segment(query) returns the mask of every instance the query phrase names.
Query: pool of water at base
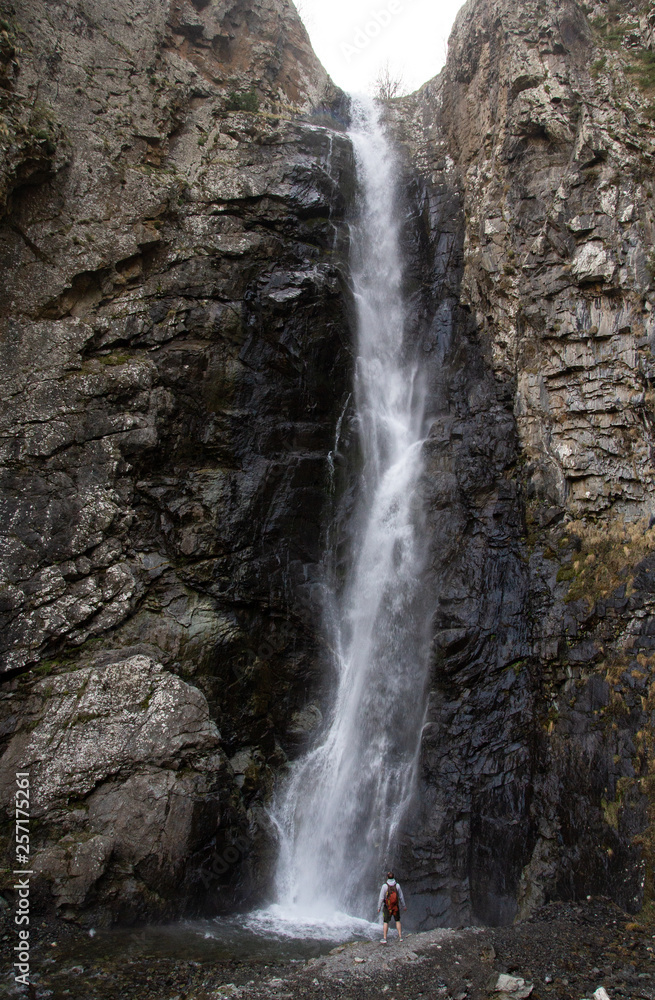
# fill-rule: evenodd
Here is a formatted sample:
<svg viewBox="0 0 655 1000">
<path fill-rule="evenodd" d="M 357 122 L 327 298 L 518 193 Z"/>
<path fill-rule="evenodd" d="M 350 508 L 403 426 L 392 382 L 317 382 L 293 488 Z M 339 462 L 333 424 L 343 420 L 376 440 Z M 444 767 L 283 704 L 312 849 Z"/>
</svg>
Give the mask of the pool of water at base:
<svg viewBox="0 0 655 1000">
<path fill-rule="evenodd" d="M 320 915 L 274 906 L 245 914 L 211 919 L 182 921 L 174 924 L 92 932 L 88 937 L 65 944 L 58 950 L 58 966 L 75 962 L 97 964 L 121 954 L 126 961 L 161 958 L 202 963 L 231 962 L 261 963 L 309 959 L 326 953 L 339 944 L 347 941 L 376 939 L 380 933 L 380 925 L 339 912 Z"/>
</svg>

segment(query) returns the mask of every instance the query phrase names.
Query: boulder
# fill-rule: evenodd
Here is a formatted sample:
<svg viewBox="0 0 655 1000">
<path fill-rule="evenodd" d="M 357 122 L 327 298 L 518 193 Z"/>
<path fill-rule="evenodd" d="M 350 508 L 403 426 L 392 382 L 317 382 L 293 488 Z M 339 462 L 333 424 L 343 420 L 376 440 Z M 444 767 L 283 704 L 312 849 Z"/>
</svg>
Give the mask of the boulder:
<svg viewBox="0 0 655 1000">
<path fill-rule="evenodd" d="M 59 911 L 70 919 L 103 905 L 98 915 L 101 924 L 119 913 L 125 918 L 152 909 L 162 915 L 173 911 L 175 896 L 201 875 L 199 854 L 217 839 L 227 801 L 226 759 L 204 695 L 145 655 L 135 655 L 113 662 L 96 664 L 42 679 L 32 689 L 29 712 L 18 723 L 0 765 L 0 796 L 4 809 L 12 811 L 16 770 L 30 772 L 31 820 L 41 824 L 32 844 L 36 891 L 53 897 Z"/>
<path fill-rule="evenodd" d="M 532 994 L 534 988 L 533 984 L 527 982 L 521 978 L 506 974 L 500 974 L 495 987 L 493 996 L 498 1000 L 524 1000 Z"/>
</svg>

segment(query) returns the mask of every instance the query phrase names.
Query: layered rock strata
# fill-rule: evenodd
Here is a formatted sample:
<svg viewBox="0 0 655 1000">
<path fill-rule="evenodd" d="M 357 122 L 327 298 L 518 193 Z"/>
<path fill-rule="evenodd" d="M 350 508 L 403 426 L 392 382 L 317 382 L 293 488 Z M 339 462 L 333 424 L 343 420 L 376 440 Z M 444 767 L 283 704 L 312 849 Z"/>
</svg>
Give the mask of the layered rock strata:
<svg viewBox="0 0 655 1000">
<path fill-rule="evenodd" d="M 3 128 L 1 360 L 2 659 L 6 677 L 0 707 L 6 806 L 11 804 L 12 769 L 31 766 L 40 832 L 33 837 L 43 905 L 105 921 L 171 916 L 186 910 L 227 908 L 262 885 L 255 843 L 269 844 L 261 805 L 287 752 L 301 745 L 321 714 L 306 710 L 307 690 L 320 673 L 315 592 L 330 485 L 327 457 L 349 378 L 349 327 L 344 262 L 345 230 L 341 222 L 352 189 L 352 156 L 330 108 L 339 97 L 315 57 L 294 8 L 288 1 L 185 3 L 3 4 Z M 95 741 L 123 747 L 112 762 L 87 757 L 83 782 L 65 761 Z M 127 732 L 149 730 L 152 704 L 166 693 L 168 730 L 142 744 Z M 171 736 L 186 732 L 188 704 L 204 705 L 205 728 L 191 728 L 181 751 Z M 87 706 L 90 683 L 111 693 L 101 713 Z M 140 687 L 123 721 L 123 688 Z M 142 684 L 144 662 L 165 666 Z M 61 754 L 56 780 L 40 770 Z"/>
<path fill-rule="evenodd" d="M 426 482 L 434 555 L 430 585 L 435 595 L 435 652 L 432 698 L 423 744 L 422 800 L 402 856 L 429 920 L 509 920 L 553 894 L 607 893 L 632 910 L 653 894 L 653 545 L 653 368 L 654 308 L 652 162 L 654 144 L 651 16 L 637 4 L 522 4 L 520 9 L 503 1 L 468 3 L 457 17 L 444 73 L 391 111 L 391 121 L 405 148 L 414 221 L 413 256 L 417 326 L 432 375 L 435 409 Z"/>
</svg>

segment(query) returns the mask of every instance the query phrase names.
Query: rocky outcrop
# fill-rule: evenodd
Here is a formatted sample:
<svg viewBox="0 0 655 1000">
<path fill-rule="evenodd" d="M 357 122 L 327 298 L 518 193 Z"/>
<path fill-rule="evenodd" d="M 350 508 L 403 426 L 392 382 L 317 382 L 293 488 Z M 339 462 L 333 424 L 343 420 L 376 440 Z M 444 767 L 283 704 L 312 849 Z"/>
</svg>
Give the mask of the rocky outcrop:
<svg viewBox="0 0 655 1000">
<path fill-rule="evenodd" d="M 423 157 L 434 156 L 435 146 L 455 159 L 465 191 L 466 232 L 463 300 L 473 315 L 496 376 L 505 380 L 517 378 L 515 411 L 520 439 L 534 493 L 543 503 L 565 507 L 580 515 L 614 510 L 637 518 L 652 512 L 650 450 L 652 419 L 647 393 L 650 370 L 648 343 L 655 329 L 651 303 L 653 214 L 648 164 L 654 148 L 647 94 L 634 85 L 639 53 L 648 53 L 646 33 L 638 50 L 610 48 L 601 19 L 587 18 L 578 4 L 532 11 L 527 22 L 502 4 L 466 5 L 451 38 L 449 64 L 443 76 L 418 93 L 415 112 L 433 125 L 424 138 Z M 631 22 L 629 12 L 613 31 L 627 33 Z M 434 104 L 443 108 L 436 119 Z"/>
<path fill-rule="evenodd" d="M 45 896 L 68 914 L 85 909 L 91 919 L 131 919 L 234 906 L 234 899 L 260 892 L 268 832 L 261 805 L 288 750 L 306 742 L 312 720 L 294 721 L 321 675 L 316 585 L 330 484 L 327 458 L 350 373 L 343 217 L 352 189 L 352 157 L 331 106 L 338 99 L 289 0 L 195 4 L 186 2 L 63 6 L 33 3 L 3 5 L 4 196 L 0 368 L 2 386 L 0 503 L 2 512 L 1 653 L 7 683 L 2 728 L 6 770 L 21 758 L 42 786 L 41 753 L 62 756 L 58 806 L 43 817 L 37 863 Z M 153 679 L 152 698 L 169 695 L 168 736 L 187 733 L 187 705 L 208 702 L 211 725 L 178 756 L 173 743 L 139 742 L 151 721 L 147 710 L 113 708 L 81 727 L 68 702 L 57 709 L 59 696 L 95 676 L 97 656 L 113 657 L 101 674 L 117 705 L 134 666 L 133 650 L 166 668 Z M 81 784 L 65 747 L 87 745 L 95 735 L 120 743 L 118 772 L 94 757 Z M 48 135 L 32 131 L 34 114 Z"/>
<path fill-rule="evenodd" d="M 412 244 L 417 327 L 432 374 L 436 416 L 429 445 L 428 495 L 433 551 L 431 585 L 436 598 L 432 698 L 423 744 L 422 800 L 401 855 L 427 920 L 507 921 L 551 896 L 606 892 L 632 910 L 652 893 L 653 601 L 652 356 L 655 298 L 652 266 L 653 202 L 649 169 L 655 139 L 644 67 L 651 64 L 649 25 L 626 5 L 531 4 L 468 3 L 457 18 L 444 73 L 390 111 L 392 123 L 407 150 L 412 210 L 419 224 Z"/>
<path fill-rule="evenodd" d="M 241 492 L 231 473 L 235 457 L 221 440 L 230 422 L 240 423 L 250 392 L 237 373 L 273 363 L 283 373 L 294 365 L 294 332 L 286 330 L 287 344 L 252 345 L 270 311 L 273 329 L 292 305 L 299 325 L 302 299 L 336 298 L 339 272 L 320 259 L 322 249 L 332 252 L 333 230 L 325 221 L 336 198 L 341 163 L 329 174 L 333 137 L 318 129 L 296 127 L 289 118 L 224 112 L 226 80 L 239 87 L 246 75 L 263 80 L 262 107 L 278 107 L 282 98 L 307 104 L 327 82 L 315 62 L 314 91 L 290 80 L 288 65 L 301 41 L 277 37 L 287 22 L 288 4 L 262 5 L 266 18 L 245 23 L 239 4 L 206 6 L 199 14 L 191 4 L 147 10 L 115 13 L 116 24 L 93 20 L 55 25 L 66 59 L 53 55 L 46 11 L 31 7 L 15 30 L 29 35 L 32 58 L 19 77 L 25 95 L 39 94 L 71 145 L 70 163 L 49 186 L 24 186 L 14 194 L 4 236 L 7 259 L 3 359 L 6 562 L 4 669 L 20 670 L 62 640 L 79 643 L 122 622 L 145 594 L 147 580 L 166 571 L 165 556 L 124 555 L 137 510 L 136 489 L 170 521 L 184 557 L 198 561 L 211 547 L 215 526 L 205 521 L 203 491 Z M 166 491 L 135 471 L 171 432 L 180 461 L 198 437 L 213 454 L 214 469 L 186 482 L 186 501 L 166 515 Z M 219 29 L 235 42 L 236 77 L 230 59 L 218 60 Z M 275 74 L 262 68 L 271 31 L 280 63 Z M 289 235 L 307 242 L 281 263 Z M 206 382 L 199 401 L 186 387 L 198 374 Z M 297 231 L 284 234 L 290 212 L 300 219 Z M 165 465 L 172 472 L 178 461 L 167 443 Z M 218 84 L 200 83 L 209 72 L 211 59 Z M 311 68 L 311 51 L 304 37 L 304 62 Z M 252 499 L 259 488 L 254 482 L 246 491 Z M 302 41 L 302 27 L 288 19 Z"/>
<path fill-rule="evenodd" d="M 61 915 L 71 917 L 92 905 L 104 915 L 104 923 L 138 914 L 163 917 L 179 910 L 181 893 L 197 901 L 201 875 L 216 837 L 229 830 L 236 820 L 230 798 L 230 769 L 204 695 L 146 656 L 137 654 L 108 662 L 46 677 L 33 684 L 17 731 L 1 760 L 0 794 L 5 802 L 13 797 L 16 771 L 29 771 L 33 793 L 30 804 L 31 822 L 47 825 L 47 838 L 33 838 L 34 868 L 42 890 L 48 885 Z M 3 696 L 4 713 L 10 712 L 18 699 L 14 693 Z M 59 835 L 55 843 L 52 834 L 54 828 Z"/>
</svg>

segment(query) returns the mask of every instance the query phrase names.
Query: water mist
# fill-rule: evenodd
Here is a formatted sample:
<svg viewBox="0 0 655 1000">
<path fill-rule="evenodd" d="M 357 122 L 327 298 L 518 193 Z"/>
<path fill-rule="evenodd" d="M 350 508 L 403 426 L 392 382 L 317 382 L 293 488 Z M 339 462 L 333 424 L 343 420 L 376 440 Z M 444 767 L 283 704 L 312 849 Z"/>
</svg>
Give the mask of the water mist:
<svg viewBox="0 0 655 1000">
<path fill-rule="evenodd" d="M 353 544 L 346 579 L 338 594 L 333 587 L 329 626 L 336 659 L 336 689 L 330 715 L 319 742 L 294 764 L 273 812 L 281 836 L 277 876 L 278 901 L 284 911 L 318 917 L 339 910 L 360 917 L 371 918 L 383 867 L 393 855 L 398 830 L 413 792 L 424 708 L 428 654 L 426 609 L 421 590 L 426 545 L 417 488 L 422 469 L 425 399 L 416 359 L 407 345 L 397 163 L 380 119 L 380 106 L 373 103 L 355 102 L 350 134 L 355 154 L 358 185 L 357 214 L 351 229 L 351 266 L 357 325 L 354 401 L 362 462 L 352 532 Z"/>
</svg>

